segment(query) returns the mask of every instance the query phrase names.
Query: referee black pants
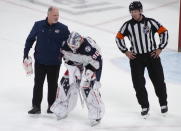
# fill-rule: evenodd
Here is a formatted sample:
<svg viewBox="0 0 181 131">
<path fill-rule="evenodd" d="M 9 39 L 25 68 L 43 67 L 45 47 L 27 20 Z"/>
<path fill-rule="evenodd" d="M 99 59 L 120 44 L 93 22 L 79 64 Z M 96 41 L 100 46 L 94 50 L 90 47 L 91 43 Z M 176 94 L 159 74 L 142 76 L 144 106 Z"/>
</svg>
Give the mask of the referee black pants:
<svg viewBox="0 0 181 131">
<path fill-rule="evenodd" d="M 60 65 L 47 65 L 39 64 L 35 63 L 35 74 L 34 83 L 33 96 L 32 103 L 33 107 L 35 106 L 41 108 L 41 103 L 43 96 L 43 86 L 45 78 L 45 76 L 47 76 L 48 88 L 48 106 L 51 106 L 55 100 L 56 96 L 56 93 L 58 85 L 58 79 L 59 75 Z"/>
<path fill-rule="evenodd" d="M 148 94 L 147 93 L 145 86 L 146 80 L 145 82 L 144 74 L 145 68 L 147 68 L 149 76 L 153 84 L 155 91 L 156 94 L 159 100 L 160 106 L 167 105 L 167 98 L 166 85 L 164 81 L 164 76 L 163 69 L 162 67 L 160 58 L 155 58 L 155 59 L 148 54 L 140 54 L 142 55 L 137 55 L 135 59 L 130 61 L 131 72 L 133 85 L 136 92 L 136 96 L 139 104 L 140 104 L 142 108 L 149 108 Z"/>
</svg>

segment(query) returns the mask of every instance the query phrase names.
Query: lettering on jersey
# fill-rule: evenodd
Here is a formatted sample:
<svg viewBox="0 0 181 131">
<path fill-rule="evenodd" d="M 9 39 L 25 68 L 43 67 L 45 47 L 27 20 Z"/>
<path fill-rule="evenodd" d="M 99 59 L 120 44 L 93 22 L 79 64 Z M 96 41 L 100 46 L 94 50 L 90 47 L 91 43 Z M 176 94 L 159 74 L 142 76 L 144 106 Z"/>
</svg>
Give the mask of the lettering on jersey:
<svg viewBox="0 0 181 131">
<path fill-rule="evenodd" d="M 98 51 L 97 51 L 93 54 L 92 58 L 94 59 L 98 59 L 96 58 L 100 55 Z"/>
<path fill-rule="evenodd" d="M 86 52 L 90 52 L 91 51 L 91 47 L 90 46 L 86 46 L 85 49 Z"/>
</svg>

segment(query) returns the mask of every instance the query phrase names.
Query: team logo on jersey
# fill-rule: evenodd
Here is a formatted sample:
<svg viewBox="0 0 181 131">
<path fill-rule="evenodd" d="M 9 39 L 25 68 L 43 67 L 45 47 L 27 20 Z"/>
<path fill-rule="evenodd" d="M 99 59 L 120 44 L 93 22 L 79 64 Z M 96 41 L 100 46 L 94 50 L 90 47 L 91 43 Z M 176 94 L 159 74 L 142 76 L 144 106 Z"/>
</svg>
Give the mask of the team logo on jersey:
<svg viewBox="0 0 181 131">
<path fill-rule="evenodd" d="M 144 26 L 143 30 L 145 34 L 148 34 L 150 32 L 150 28 L 148 26 Z"/>
<path fill-rule="evenodd" d="M 58 33 L 61 31 L 59 29 L 55 29 L 55 33 L 59 34 Z"/>
<path fill-rule="evenodd" d="M 90 46 L 86 46 L 85 49 L 86 52 L 90 52 L 91 51 L 91 47 Z"/>
</svg>

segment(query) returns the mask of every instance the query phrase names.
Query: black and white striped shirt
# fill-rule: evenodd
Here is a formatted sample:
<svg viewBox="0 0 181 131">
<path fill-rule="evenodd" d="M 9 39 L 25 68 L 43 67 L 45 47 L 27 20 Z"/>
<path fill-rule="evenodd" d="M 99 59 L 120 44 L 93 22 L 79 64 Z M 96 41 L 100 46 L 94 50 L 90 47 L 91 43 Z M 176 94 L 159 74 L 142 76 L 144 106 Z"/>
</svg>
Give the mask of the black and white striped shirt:
<svg viewBox="0 0 181 131">
<path fill-rule="evenodd" d="M 126 36 L 127 36 L 131 43 L 131 49 L 130 47 L 131 52 L 138 54 L 148 53 L 153 51 L 158 48 L 161 49 L 165 48 L 168 42 L 168 33 L 167 29 L 160 24 L 160 23 L 155 20 L 151 18 L 148 18 L 143 15 L 143 19 L 140 21 L 135 21 L 132 17 L 132 19 L 124 23 L 120 30 L 117 34 L 116 38 L 116 42 L 119 49 L 124 53 L 128 50 L 125 43 L 124 38 Z M 159 34 L 160 41 L 159 45 L 156 44 L 154 36 L 156 32 Z"/>
</svg>

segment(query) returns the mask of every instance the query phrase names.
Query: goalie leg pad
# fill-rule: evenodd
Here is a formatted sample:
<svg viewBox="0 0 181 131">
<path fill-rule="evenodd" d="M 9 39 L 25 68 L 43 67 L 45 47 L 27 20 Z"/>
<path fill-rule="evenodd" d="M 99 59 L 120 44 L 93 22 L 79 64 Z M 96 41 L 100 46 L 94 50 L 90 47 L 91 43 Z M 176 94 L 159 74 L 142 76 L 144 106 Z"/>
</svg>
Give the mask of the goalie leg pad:
<svg viewBox="0 0 181 131">
<path fill-rule="evenodd" d="M 100 119 L 102 119 L 103 116 L 105 111 L 105 107 L 100 94 L 99 89 L 100 88 L 96 88 L 92 87 L 94 88 L 84 88 L 86 89 L 82 88 L 81 90 L 83 94 L 88 110 L 88 118 L 91 120 L 89 121 Z"/>
<path fill-rule="evenodd" d="M 64 77 L 61 80 L 60 86 L 58 87 L 56 100 L 55 101 L 51 107 L 51 111 L 54 112 L 58 119 L 65 118 L 68 114 L 69 112 L 73 110 L 76 105 L 78 97 L 78 90 L 76 86 L 77 86 L 77 83 L 72 83 L 74 84 L 69 85 L 69 79 Z"/>
</svg>

